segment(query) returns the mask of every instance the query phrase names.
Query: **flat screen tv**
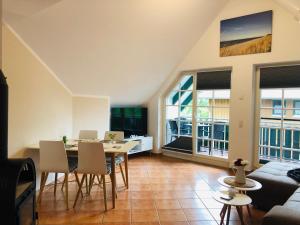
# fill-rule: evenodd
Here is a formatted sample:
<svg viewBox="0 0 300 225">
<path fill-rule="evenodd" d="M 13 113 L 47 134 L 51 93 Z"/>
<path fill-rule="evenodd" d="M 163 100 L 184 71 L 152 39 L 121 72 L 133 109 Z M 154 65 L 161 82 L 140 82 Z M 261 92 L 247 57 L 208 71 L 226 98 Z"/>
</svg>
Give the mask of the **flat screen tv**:
<svg viewBox="0 0 300 225">
<path fill-rule="evenodd" d="M 115 107 L 111 108 L 111 116 L 110 125 L 111 131 L 124 131 L 124 133 L 125 137 L 129 137 L 132 135 L 144 136 L 147 135 L 147 108 L 139 107 Z"/>
</svg>

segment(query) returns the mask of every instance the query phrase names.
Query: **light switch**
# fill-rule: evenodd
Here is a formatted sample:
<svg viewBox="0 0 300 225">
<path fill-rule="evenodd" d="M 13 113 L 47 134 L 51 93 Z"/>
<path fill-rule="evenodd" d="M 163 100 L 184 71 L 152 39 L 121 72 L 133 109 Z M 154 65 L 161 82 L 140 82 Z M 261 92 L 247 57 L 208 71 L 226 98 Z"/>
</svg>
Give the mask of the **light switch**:
<svg viewBox="0 0 300 225">
<path fill-rule="evenodd" d="M 241 128 L 243 127 L 243 120 L 240 120 L 238 125 L 240 129 Z"/>
</svg>

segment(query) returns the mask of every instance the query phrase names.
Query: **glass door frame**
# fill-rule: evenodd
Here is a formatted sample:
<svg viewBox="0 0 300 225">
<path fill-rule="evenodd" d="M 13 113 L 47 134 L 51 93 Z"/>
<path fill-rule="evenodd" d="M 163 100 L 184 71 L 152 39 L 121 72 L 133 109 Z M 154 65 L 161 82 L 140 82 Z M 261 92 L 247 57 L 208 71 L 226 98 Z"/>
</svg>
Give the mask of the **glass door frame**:
<svg viewBox="0 0 300 225">
<path fill-rule="evenodd" d="M 177 78 L 173 81 L 169 88 L 165 91 L 165 93 L 162 97 L 163 101 L 162 106 L 162 117 L 163 115 L 162 122 L 162 145 L 166 145 L 167 143 L 167 134 L 166 123 L 167 121 L 166 116 L 167 103 L 166 99 L 170 93 L 179 82 L 180 84 L 181 79 L 185 76 L 192 76 L 193 78 L 192 96 L 193 96 L 192 101 L 192 107 L 191 105 L 192 111 L 192 118 L 191 116 L 192 122 L 192 155 L 195 155 L 195 151 L 194 140 L 195 136 L 194 131 L 195 121 L 194 116 L 195 118 L 194 112 L 195 114 L 195 96 L 194 98 L 196 87 L 196 78 L 197 73 L 194 71 L 185 71 L 181 73 L 180 73 Z M 178 129 L 178 138 L 180 135 L 180 129 Z M 179 110 L 180 112 L 180 107 Z"/>
<path fill-rule="evenodd" d="M 162 97 L 163 102 L 162 103 L 162 124 L 161 122 L 162 128 L 162 145 L 165 145 L 167 142 L 167 136 L 166 121 L 167 123 L 166 114 L 167 102 L 166 100 L 169 94 L 180 81 L 184 76 L 189 76 L 187 75 L 193 76 L 193 87 L 192 92 L 193 96 L 192 105 L 192 156 L 195 156 L 200 158 L 217 160 L 222 161 L 228 161 L 230 148 L 229 147 L 230 143 L 229 142 L 230 138 L 228 141 L 228 158 L 216 157 L 218 156 L 211 155 L 207 155 L 199 154 L 197 151 L 197 144 L 198 140 L 197 133 L 197 99 L 198 95 L 197 90 L 197 73 L 203 71 L 218 71 L 232 69 L 231 67 L 229 68 L 225 67 L 227 68 L 219 68 L 207 70 L 203 70 L 185 71 L 179 74 L 175 80 L 172 83 L 169 88 L 167 88 L 163 96 Z M 230 114 L 230 106 L 229 108 L 229 116 Z M 231 95 L 231 88 L 230 90 L 230 97 Z M 178 133 L 179 135 L 179 130 Z"/>
<path fill-rule="evenodd" d="M 259 167 L 264 165 L 260 163 L 260 147 L 259 143 L 260 139 L 260 124 L 261 98 L 260 77 L 260 70 L 263 68 L 270 67 L 291 66 L 295 65 L 299 65 L 300 64 L 290 63 L 285 63 L 287 64 L 266 65 L 259 65 L 254 68 L 255 72 L 255 107 L 254 136 L 254 143 L 253 147 L 254 161 L 254 165 L 255 167 Z M 285 100 L 284 93 L 284 89 L 287 89 L 285 88 L 280 88 L 282 89 L 281 102 L 281 109 L 280 107 L 281 112 L 280 119 L 281 123 L 280 132 L 280 157 L 279 162 L 286 161 L 282 159 L 283 154 L 283 148 L 284 150 L 283 143 L 283 130 L 284 112 L 286 109 L 284 102 Z"/>
</svg>

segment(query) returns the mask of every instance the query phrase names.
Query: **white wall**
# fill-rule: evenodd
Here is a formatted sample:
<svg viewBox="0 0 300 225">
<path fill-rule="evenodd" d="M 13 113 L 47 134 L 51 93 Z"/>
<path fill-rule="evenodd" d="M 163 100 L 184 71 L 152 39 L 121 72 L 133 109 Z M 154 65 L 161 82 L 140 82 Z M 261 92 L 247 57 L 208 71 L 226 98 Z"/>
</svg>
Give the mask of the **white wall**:
<svg viewBox="0 0 300 225">
<path fill-rule="evenodd" d="M 110 102 L 108 97 L 99 98 L 93 97 L 78 97 L 74 96 L 73 99 L 73 137 L 78 139 L 79 131 L 82 130 L 98 130 L 98 137 L 103 140 L 104 137 L 104 133 L 109 130 L 110 112 Z"/>
<path fill-rule="evenodd" d="M 9 114 L 8 153 L 10 158 L 21 157 L 31 157 L 35 160 L 37 170 L 39 166 L 38 160 L 39 156 L 38 152 L 30 151 L 26 150 L 26 146 L 37 143 L 42 139 L 51 139 L 60 138 L 64 135 L 72 136 L 72 96 L 55 78 L 51 72 L 41 62 L 8 27 L 4 25 L 3 28 L 3 71 L 6 76 L 9 87 Z"/>
<path fill-rule="evenodd" d="M 161 98 L 167 89 L 182 71 L 214 68 L 223 67 L 232 67 L 231 107 L 230 116 L 230 138 L 229 161 L 231 161 L 238 157 L 243 157 L 253 162 L 254 154 L 256 146 L 253 145 L 254 137 L 254 116 L 255 72 L 254 65 L 258 64 L 296 61 L 300 61 L 300 25 L 289 12 L 282 8 L 271 0 L 231 0 L 220 13 L 205 33 L 185 58 L 169 77 L 160 90 L 148 103 L 149 111 L 155 111 L 149 118 L 151 125 L 149 133 L 155 136 L 156 142 L 156 149 L 160 149 L 162 142 L 161 132 L 163 128 L 160 124 L 155 123 L 162 118 L 161 109 L 163 105 L 157 106 L 159 101 L 163 102 Z M 258 12 L 266 11 L 267 10 L 273 10 L 273 35 L 272 52 L 268 53 L 228 57 L 219 57 L 220 25 L 220 20 L 241 16 Z"/>
<path fill-rule="evenodd" d="M 9 157 L 13 158 L 20 157 L 31 157 L 35 162 L 37 170 L 37 187 L 39 187 L 40 176 L 39 171 L 39 152 L 25 148 L 30 145 L 36 144 L 43 139 L 49 140 L 57 139 L 61 139 L 63 135 L 70 137 L 78 137 L 79 129 L 94 129 L 98 130 L 100 138 L 104 136 L 104 132 L 109 129 L 110 103 L 107 97 L 100 98 L 88 97 L 73 97 L 71 92 L 57 79 L 55 75 L 23 41 L 14 32 L 9 26 L 3 24 L 3 71 L 7 78 L 9 89 L 9 130 L 8 139 Z M 54 177 L 50 176 L 48 182 L 52 181 Z"/>
</svg>

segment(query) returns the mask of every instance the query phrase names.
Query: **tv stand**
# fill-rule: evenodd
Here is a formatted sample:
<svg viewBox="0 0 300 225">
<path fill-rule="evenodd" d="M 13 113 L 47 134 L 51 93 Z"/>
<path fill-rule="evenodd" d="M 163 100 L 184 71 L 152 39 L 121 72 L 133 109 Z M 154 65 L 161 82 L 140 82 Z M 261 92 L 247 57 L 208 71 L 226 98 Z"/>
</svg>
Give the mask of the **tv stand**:
<svg viewBox="0 0 300 225">
<path fill-rule="evenodd" d="M 126 141 L 138 141 L 139 143 L 139 144 L 128 152 L 128 155 L 134 154 L 142 152 L 151 151 L 153 148 L 153 137 L 149 136 L 135 136 L 133 137 L 132 137 L 124 139 Z"/>
</svg>

